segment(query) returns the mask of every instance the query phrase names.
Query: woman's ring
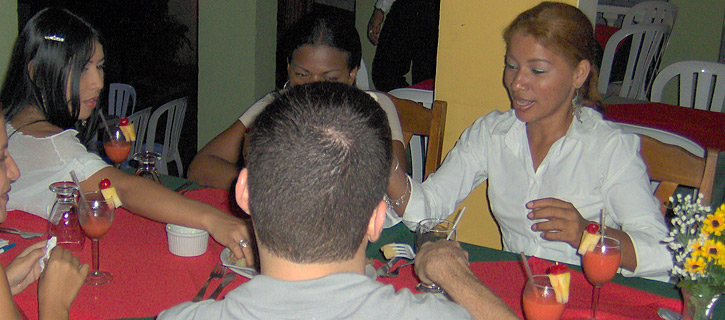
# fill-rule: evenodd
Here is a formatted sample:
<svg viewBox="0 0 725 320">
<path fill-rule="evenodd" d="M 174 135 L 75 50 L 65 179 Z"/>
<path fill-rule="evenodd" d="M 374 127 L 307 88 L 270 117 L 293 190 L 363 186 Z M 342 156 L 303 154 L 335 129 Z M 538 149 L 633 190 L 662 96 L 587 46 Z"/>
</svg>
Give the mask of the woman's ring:
<svg viewBox="0 0 725 320">
<path fill-rule="evenodd" d="M 247 248 L 249 246 L 249 242 L 245 239 L 241 239 L 239 242 L 240 247 L 243 248 Z"/>
</svg>

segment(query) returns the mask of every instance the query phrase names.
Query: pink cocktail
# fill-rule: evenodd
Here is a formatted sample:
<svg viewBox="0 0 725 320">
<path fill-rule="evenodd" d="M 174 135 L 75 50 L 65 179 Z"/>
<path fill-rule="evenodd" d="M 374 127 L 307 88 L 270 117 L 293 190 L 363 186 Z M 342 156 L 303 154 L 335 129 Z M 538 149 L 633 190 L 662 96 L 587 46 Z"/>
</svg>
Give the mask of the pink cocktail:
<svg viewBox="0 0 725 320">
<path fill-rule="evenodd" d="M 109 230 L 113 220 L 114 212 L 113 207 L 108 205 L 101 192 L 84 193 L 79 206 L 79 221 L 83 230 L 92 239 L 92 268 L 87 277 L 85 282 L 86 284 L 97 285 L 104 284 L 112 281 L 113 277 L 109 272 L 104 272 L 99 270 L 99 239 L 105 235 Z"/>
<path fill-rule="evenodd" d="M 81 226 L 83 230 L 89 238 L 94 239 L 99 239 L 103 237 L 110 229 L 112 222 L 110 218 L 94 217 L 87 217 L 84 222 Z"/>
<path fill-rule="evenodd" d="M 612 279 L 616 274 L 621 262 L 621 245 L 619 240 L 605 236 L 597 243 L 594 249 L 585 253 L 582 257 L 582 268 L 587 279 L 594 287 L 592 301 L 592 318 L 596 320 L 596 315 L 601 287 Z"/>
<path fill-rule="evenodd" d="M 126 141 L 109 141 L 104 143 L 104 149 L 107 156 L 112 162 L 117 163 L 121 163 L 126 160 L 131 150 L 131 143 Z"/>
<path fill-rule="evenodd" d="M 523 293 L 522 302 L 524 314 L 527 320 L 557 320 L 561 318 L 565 308 L 565 304 L 557 302 L 555 292 L 547 275 L 535 275 L 533 278 L 533 284 L 530 279 L 527 283 Z"/>
</svg>

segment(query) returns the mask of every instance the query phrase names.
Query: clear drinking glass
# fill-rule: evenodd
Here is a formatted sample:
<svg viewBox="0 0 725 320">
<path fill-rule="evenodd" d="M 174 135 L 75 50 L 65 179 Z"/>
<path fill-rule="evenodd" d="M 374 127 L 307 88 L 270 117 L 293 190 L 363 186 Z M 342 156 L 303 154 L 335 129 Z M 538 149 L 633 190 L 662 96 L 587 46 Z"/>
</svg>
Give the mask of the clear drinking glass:
<svg viewBox="0 0 725 320">
<path fill-rule="evenodd" d="M 119 168 L 121 164 L 127 159 L 132 147 L 130 142 L 126 140 L 123 132 L 118 125 L 113 125 L 104 131 L 104 148 L 106 155 L 113 163 L 116 168 Z"/>
<path fill-rule="evenodd" d="M 565 304 L 557 302 L 556 298 L 556 294 L 550 282 L 548 275 L 534 275 L 531 279 L 527 281 L 522 297 L 522 302 L 524 314 L 527 320 L 557 320 L 561 318 L 565 308 Z"/>
<path fill-rule="evenodd" d="M 431 241 L 436 241 L 441 239 L 456 240 L 456 231 L 453 227 L 454 223 L 445 219 L 431 218 L 422 220 L 421 219 L 416 228 L 415 244 L 417 252 L 421 248 L 424 243 Z M 416 285 L 416 289 L 421 292 L 425 292 L 442 293 L 444 290 L 435 284 L 426 284 L 422 282 Z"/>
<path fill-rule="evenodd" d="M 597 244 L 594 250 L 586 252 L 582 257 L 582 268 L 588 281 L 594 286 L 592 298 L 592 319 L 596 319 L 599 299 L 601 287 L 612 279 L 616 274 L 621 262 L 621 247 L 620 242 L 616 239 L 605 236 Z"/>
<path fill-rule="evenodd" d="M 50 214 L 48 218 L 47 229 L 48 238 L 56 237 L 58 245 L 73 251 L 77 251 L 83 248 L 85 237 L 82 232 L 79 223 L 76 198 L 78 189 L 75 183 L 66 181 L 53 183 L 48 188 L 57 195 Z"/>
<path fill-rule="evenodd" d="M 134 154 L 134 160 L 139 161 L 139 166 L 135 174 L 135 175 L 143 177 L 149 179 L 158 183 L 160 183 L 159 173 L 156 167 L 156 161 L 162 159 L 158 153 L 150 152 L 142 152 Z"/>
<path fill-rule="evenodd" d="M 109 272 L 103 272 L 99 270 L 99 239 L 105 235 L 109 230 L 111 226 L 114 214 L 114 209 L 107 203 L 100 192 L 91 192 L 85 193 L 79 205 L 79 218 L 82 229 L 92 241 L 92 268 L 85 281 L 86 284 L 98 285 L 108 283 L 114 278 Z"/>
</svg>

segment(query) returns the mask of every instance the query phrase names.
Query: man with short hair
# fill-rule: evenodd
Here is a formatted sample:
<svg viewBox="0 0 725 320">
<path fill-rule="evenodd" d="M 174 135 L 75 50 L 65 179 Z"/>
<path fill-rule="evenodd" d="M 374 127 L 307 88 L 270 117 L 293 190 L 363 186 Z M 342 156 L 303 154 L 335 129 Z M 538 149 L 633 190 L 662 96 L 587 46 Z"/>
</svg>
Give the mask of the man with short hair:
<svg viewBox="0 0 725 320">
<path fill-rule="evenodd" d="M 378 240 L 385 219 L 386 203 L 382 200 L 387 188 L 392 159 L 390 131 L 385 113 L 368 94 L 345 84 L 319 82 L 294 87 L 275 99 L 256 119 L 250 133 L 247 167 L 240 172 L 236 187 L 236 201 L 252 217 L 260 258 L 261 274 L 229 293 L 224 300 L 182 304 L 160 314 L 159 319 L 401 319 L 470 319 L 473 312 L 475 319 L 517 319 L 515 315 L 478 280 L 468 267 L 466 254 L 456 242 L 440 241 L 423 247 L 416 269 L 424 280 L 434 281 L 446 289 L 455 301 L 462 301 L 463 308 L 439 294 L 413 295 L 407 288 L 396 293 L 392 286 L 379 283 L 365 275 L 367 242 Z"/>
</svg>

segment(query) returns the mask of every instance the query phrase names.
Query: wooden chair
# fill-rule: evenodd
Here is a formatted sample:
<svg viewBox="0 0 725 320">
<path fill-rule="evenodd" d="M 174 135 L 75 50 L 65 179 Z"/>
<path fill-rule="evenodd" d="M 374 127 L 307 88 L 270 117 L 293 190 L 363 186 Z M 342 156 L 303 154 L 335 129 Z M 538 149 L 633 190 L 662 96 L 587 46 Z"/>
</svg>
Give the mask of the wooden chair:
<svg viewBox="0 0 725 320">
<path fill-rule="evenodd" d="M 397 110 L 406 146 L 414 135 L 428 136 L 428 147 L 419 154 L 411 154 L 411 162 L 424 162 L 423 180 L 426 178 L 440 166 L 442 159 L 442 148 L 447 108 L 447 103 L 444 101 L 434 101 L 431 109 L 425 107 L 421 104 L 410 100 L 402 99 L 390 96 Z"/>
<path fill-rule="evenodd" d="M 645 163 L 650 180 L 661 181 L 654 194 L 660 203 L 661 213 L 666 214 L 666 205 L 679 185 L 699 188 L 699 193 L 703 194 L 702 205 L 709 205 L 712 196 L 718 153 L 716 149 L 707 149 L 705 156 L 701 157 L 692 154 L 680 147 L 674 145 L 666 144 L 648 136 L 640 135 L 641 144 L 640 154 Z"/>
</svg>

